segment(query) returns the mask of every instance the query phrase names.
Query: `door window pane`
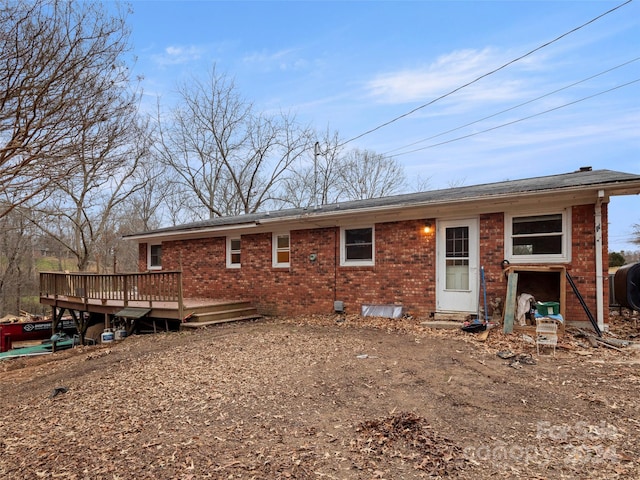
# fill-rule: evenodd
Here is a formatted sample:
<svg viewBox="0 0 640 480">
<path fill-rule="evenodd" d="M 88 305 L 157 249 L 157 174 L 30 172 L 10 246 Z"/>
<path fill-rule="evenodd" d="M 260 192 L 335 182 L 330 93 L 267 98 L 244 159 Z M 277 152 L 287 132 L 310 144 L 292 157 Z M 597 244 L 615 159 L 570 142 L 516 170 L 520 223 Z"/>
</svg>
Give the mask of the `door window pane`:
<svg viewBox="0 0 640 480">
<path fill-rule="evenodd" d="M 448 290 L 469 290 L 469 226 L 463 226 L 457 227 L 446 228 L 446 243 L 445 262 L 446 274 L 445 288 Z"/>
</svg>

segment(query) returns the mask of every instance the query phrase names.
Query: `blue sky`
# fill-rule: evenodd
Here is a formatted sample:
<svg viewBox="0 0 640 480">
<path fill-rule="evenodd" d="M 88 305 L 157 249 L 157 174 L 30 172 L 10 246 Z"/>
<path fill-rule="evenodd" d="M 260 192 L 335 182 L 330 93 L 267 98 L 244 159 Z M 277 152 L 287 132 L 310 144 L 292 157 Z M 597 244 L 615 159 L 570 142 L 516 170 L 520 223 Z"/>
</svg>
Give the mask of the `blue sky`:
<svg viewBox="0 0 640 480">
<path fill-rule="evenodd" d="M 144 76 L 142 84 L 150 107 L 159 95 L 163 104 L 172 103 L 177 82 L 205 74 L 212 66 L 234 78 L 240 93 L 260 110 L 294 112 L 299 120 L 322 131 L 329 127 L 347 141 L 448 93 L 574 29 L 624 2 L 620 1 L 342 1 L 229 2 L 219 1 L 134 1 L 129 21 L 136 60 L 135 73 Z M 352 141 L 347 145 L 396 155 L 410 178 L 429 178 L 430 189 L 563 173 L 589 166 L 640 174 L 640 1 L 636 0 L 518 61 L 387 126 Z M 638 250 L 629 242 L 633 224 L 640 223 L 640 197 L 615 197 L 610 204 L 610 250 Z"/>
</svg>

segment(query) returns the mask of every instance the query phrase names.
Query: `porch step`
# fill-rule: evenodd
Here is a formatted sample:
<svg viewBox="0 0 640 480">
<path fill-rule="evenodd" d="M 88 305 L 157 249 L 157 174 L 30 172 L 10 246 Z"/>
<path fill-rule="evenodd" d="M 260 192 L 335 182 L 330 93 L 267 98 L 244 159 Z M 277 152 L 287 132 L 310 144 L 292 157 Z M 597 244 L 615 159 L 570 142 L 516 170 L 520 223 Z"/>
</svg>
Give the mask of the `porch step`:
<svg viewBox="0 0 640 480">
<path fill-rule="evenodd" d="M 476 315 L 462 312 L 436 312 L 433 317 L 433 321 L 442 321 L 461 322 L 468 321 L 476 317 Z"/>
<path fill-rule="evenodd" d="M 208 311 L 195 313 L 189 318 L 187 323 L 199 323 L 213 321 L 227 320 L 233 318 L 246 317 L 250 317 L 252 316 L 257 317 L 261 316 L 257 312 L 256 308 L 249 305 L 245 306 L 229 305 L 229 307 L 223 310 Z"/>
<path fill-rule="evenodd" d="M 262 317 L 251 303 L 246 301 L 234 301 L 230 302 L 226 302 L 216 305 L 211 305 L 192 310 L 186 321 L 180 324 L 180 329 L 190 329 L 203 327 L 222 323 L 258 319 Z"/>
<path fill-rule="evenodd" d="M 203 305 L 190 307 L 185 307 L 185 311 L 192 314 L 192 318 L 191 321 L 195 321 L 195 318 L 199 316 L 202 317 L 212 313 L 218 313 L 222 314 L 229 311 L 245 309 L 249 311 L 255 311 L 255 308 L 250 301 L 243 300 L 232 300 L 230 301 L 223 301 L 212 304 L 207 303 Z M 207 319 L 202 320 L 207 322 Z"/>
<path fill-rule="evenodd" d="M 191 321 L 185 322 L 180 325 L 180 329 L 195 329 L 217 324 L 240 321 L 261 319 L 262 315 L 256 314 L 254 315 L 242 316 L 236 317 L 213 320 L 205 321 Z"/>
</svg>

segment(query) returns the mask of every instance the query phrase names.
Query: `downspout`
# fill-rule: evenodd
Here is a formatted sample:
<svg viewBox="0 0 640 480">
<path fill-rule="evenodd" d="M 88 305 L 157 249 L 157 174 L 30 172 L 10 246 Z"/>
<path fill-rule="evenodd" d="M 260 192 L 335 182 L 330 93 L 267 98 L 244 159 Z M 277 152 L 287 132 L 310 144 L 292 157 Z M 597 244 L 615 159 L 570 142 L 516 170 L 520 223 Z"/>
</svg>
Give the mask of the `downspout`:
<svg viewBox="0 0 640 480">
<path fill-rule="evenodd" d="M 604 331 L 604 309 L 603 300 L 604 296 L 603 285 L 604 280 L 603 269 L 603 259 L 602 224 L 602 203 L 605 196 L 604 190 L 599 190 L 597 199 L 595 205 L 595 252 L 596 274 L 596 309 L 597 323 L 601 331 Z"/>
<path fill-rule="evenodd" d="M 334 286 L 333 290 L 334 310 L 335 308 L 335 303 L 337 300 L 337 269 L 339 260 L 339 254 L 340 256 L 338 237 L 340 231 L 340 227 L 335 227 L 334 230 Z"/>
</svg>

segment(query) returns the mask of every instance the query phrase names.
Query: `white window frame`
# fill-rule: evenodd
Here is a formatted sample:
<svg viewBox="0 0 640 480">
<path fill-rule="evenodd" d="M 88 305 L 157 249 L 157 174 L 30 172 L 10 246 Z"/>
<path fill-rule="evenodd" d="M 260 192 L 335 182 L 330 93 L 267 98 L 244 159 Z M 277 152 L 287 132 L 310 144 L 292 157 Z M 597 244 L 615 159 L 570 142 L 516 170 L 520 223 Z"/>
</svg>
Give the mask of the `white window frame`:
<svg viewBox="0 0 640 480">
<path fill-rule="evenodd" d="M 571 207 L 560 210 L 538 211 L 512 212 L 505 214 L 505 257 L 509 262 L 516 263 L 530 263 L 534 264 L 541 263 L 567 263 L 571 261 L 571 231 L 572 227 L 571 220 Z M 532 255 L 513 255 L 513 219 L 523 217 L 532 217 L 546 215 L 557 215 L 562 214 L 562 239 L 561 244 L 562 252 L 558 254 Z"/>
<path fill-rule="evenodd" d="M 161 270 L 162 268 L 162 244 L 148 244 L 147 253 L 147 266 L 148 270 Z M 152 257 L 152 248 L 154 247 L 160 247 L 161 251 L 160 260 L 160 264 L 158 265 L 152 265 L 151 259 Z"/>
<path fill-rule="evenodd" d="M 350 226 L 340 228 L 340 266 L 375 266 L 375 225 L 368 224 L 370 225 Z M 346 252 L 346 231 L 350 230 L 367 229 L 367 228 L 371 229 L 372 237 L 372 246 L 371 259 L 359 260 L 348 260 Z"/>
<path fill-rule="evenodd" d="M 273 268 L 289 268 L 291 259 L 291 239 L 290 232 L 274 232 L 272 235 L 272 264 Z M 288 237 L 288 246 L 286 249 L 278 247 L 278 238 L 284 236 Z M 288 252 L 289 256 L 289 262 L 278 262 L 278 253 L 284 251 Z"/>
<path fill-rule="evenodd" d="M 226 243 L 226 267 L 232 269 L 237 269 L 241 267 L 242 257 L 241 253 L 242 249 L 242 241 L 241 236 L 228 236 Z M 240 254 L 240 263 L 232 263 L 232 253 L 236 253 Z M 239 240 L 240 242 L 240 250 L 232 250 L 232 241 Z"/>
</svg>

